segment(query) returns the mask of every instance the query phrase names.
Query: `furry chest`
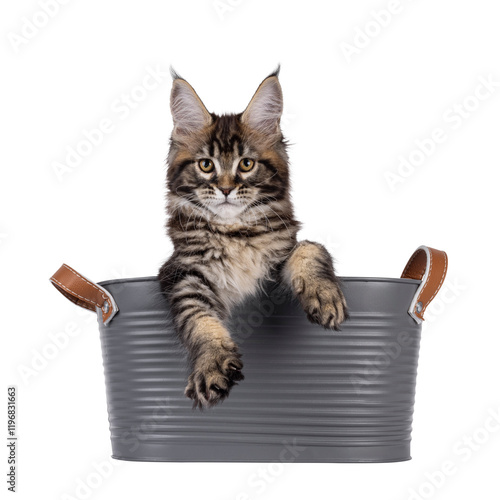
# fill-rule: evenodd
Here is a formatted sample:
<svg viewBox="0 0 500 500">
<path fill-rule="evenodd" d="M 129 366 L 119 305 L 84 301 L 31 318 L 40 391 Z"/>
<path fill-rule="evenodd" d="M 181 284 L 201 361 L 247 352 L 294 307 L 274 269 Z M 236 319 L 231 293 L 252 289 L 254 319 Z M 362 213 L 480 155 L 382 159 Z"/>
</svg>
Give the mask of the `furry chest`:
<svg viewBox="0 0 500 500">
<path fill-rule="evenodd" d="M 214 249 L 213 259 L 211 259 L 210 266 L 213 274 L 220 288 L 230 291 L 234 296 L 235 302 L 248 295 L 253 294 L 256 290 L 260 281 L 268 275 L 270 268 L 271 262 L 268 254 L 263 247 L 258 246 L 254 246 L 254 243 L 250 244 L 244 239 L 235 239 L 223 238 Z"/>
</svg>

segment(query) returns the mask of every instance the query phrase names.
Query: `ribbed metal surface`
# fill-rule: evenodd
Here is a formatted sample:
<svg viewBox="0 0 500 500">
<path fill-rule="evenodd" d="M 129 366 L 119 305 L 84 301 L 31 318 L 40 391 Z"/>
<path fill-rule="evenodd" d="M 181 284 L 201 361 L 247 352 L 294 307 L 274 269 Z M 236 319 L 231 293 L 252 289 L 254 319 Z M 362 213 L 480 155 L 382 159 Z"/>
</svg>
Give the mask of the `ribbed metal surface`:
<svg viewBox="0 0 500 500">
<path fill-rule="evenodd" d="M 230 322 L 234 338 L 238 341 L 243 355 L 245 380 L 236 386 L 223 404 L 204 412 L 192 411 L 191 402 L 182 395 L 188 377 L 185 356 L 172 329 L 167 310 L 156 279 L 146 278 L 101 283 L 114 297 L 121 310 L 108 326 L 100 324 L 113 457 L 130 460 L 177 461 L 269 461 L 328 462 L 397 461 L 410 459 L 410 441 L 420 335 L 420 327 L 406 313 L 419 281 L 352 278 L 344 278 L 344 289 L 352 318 L 344 324 L 342 332 L 330 332 L 309 323 L 298 305 L 278 296 L 266 296 L 252 300 L 238 309 Z"/>
</svg>

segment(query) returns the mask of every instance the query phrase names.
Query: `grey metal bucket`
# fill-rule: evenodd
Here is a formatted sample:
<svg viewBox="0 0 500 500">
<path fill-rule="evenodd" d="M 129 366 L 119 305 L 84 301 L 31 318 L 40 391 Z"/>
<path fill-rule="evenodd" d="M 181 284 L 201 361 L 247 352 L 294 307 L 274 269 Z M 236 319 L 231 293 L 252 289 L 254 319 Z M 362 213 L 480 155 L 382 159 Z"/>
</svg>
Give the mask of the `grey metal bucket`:
<svg viewBox="0 0 500 500">
<path fill-rule="evenodd" d="M 390 462 L 410 459 L 410 445 L 421 326 L 408 312 L 425 281 L 414 279 L 343 278 L 343 287 L 351 317 L 339 332 L 328 331 L 309 323 L 299 305 L 292 300 L 274 292 L 252 299 L 235 310 L 230 322 L 230 329 L 243 355 L 245 380 L 233 389 L 228 399 L 218 406 L 202 412 L 192 409 L 192 402 L 183 395 L 188 373 L 186 358 L 172 327 L 165 301 L 156 278 L 140 278 L 101 282 L 98 287 L 112 297 L 119 312 L 105 325 L 103 321 L 103 309 L 97 307 L 102 348 L 113 458 L 143 461 L 262 461 L 329 462 Z M 70 287 L 64 285 L 66 297 Z"/>
</svg>

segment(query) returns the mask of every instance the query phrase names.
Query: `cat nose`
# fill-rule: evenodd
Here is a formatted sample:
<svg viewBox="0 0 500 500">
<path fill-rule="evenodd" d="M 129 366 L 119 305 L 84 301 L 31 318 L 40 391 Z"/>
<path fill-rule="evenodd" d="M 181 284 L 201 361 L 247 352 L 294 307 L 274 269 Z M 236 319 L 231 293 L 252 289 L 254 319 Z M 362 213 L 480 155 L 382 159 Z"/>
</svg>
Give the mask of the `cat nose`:
<svg viewBox="0 0 500 500">
<path fill-rule="evenodd" d="M 234 188 L 235 187 L 224 187 L 226 188 L 219 187 L 220 191 L 226 196 L 228 196 L 230 193 Z"/>
</svg>

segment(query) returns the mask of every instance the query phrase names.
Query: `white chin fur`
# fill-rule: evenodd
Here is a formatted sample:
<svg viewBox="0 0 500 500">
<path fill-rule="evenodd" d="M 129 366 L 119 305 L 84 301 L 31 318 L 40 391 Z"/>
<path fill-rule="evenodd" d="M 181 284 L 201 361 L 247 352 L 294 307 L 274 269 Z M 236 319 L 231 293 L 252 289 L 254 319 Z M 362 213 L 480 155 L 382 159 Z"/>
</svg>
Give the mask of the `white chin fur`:
<svg viewBox="0 0 500 500">
<path fill-rule="evenodd" d="M 225 203 L 215 206 L 211 207 L 211 211 L 223 219 L 234 219 L 243 212 L 244 208 L 243 206 L 239 205 Z"/>
</svg>

